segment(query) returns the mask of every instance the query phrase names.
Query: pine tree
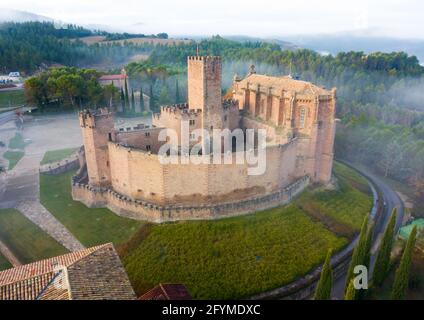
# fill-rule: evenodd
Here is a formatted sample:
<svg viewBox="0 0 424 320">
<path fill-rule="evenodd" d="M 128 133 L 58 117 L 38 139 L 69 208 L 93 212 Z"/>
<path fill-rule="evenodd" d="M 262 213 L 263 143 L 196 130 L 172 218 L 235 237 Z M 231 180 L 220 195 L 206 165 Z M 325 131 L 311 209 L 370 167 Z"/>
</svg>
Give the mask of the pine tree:
<svg viewBox="0 0 424 320">
<path fill-rule="evenodd" d="M 319 282 L 318 283 L 315 293 L 314 300 L 329 300 L 331 299 L 331 295 L 333 282 L 333 278 L 331 264 L 331 256 L 332 252 L 330 249 L 325 260 L 322 270 Z"/>
<path fill-rule="evenodd" d="M 125 86 L 124 84 L 125 90 L 125 104 L 127 108 L 131 109 L 131 107 L 129 101 L 129 95 L 128 88 L 127 79 L 125 79 Z"/>
<path fill-rule="evenodd" d="M 377 256 L 376 261 L 374 268 L 373 275 L 373 284 L 377 286 L 381 286 L 388 273 L 389 269 L 391 253 L 393 245 L 394 236 L 394 232 L 397 216 L 397 212 L 396 208 L 394 208 L 389 222 L 386 227 Z"/>
<path fill-rule="evenodd" d="M 347 289 L 345 295 L 344 300 L 356 300 L 357 291 L 356 290 L 354 286 L 354 282 L 352 279 L 347 287 Z"/>
<path fill-rule="evenodd" d="M 349 267 L 346 280 L 345 291 L 346 292 L 349 284 L 354 277 L 354 270 L 356 266 L 361 265 L 365 265 L 366 249 L 367 244 L 368 226 L 368 222 L 369 218 L 368 214 L 364 219 L 361 230 L 358 243 L 353 252 L 351 261 Z"/>
<path fill-rule="evenodd" d="M 145 111 L 144 100 L 142 87 L 140 87 L 140 108 L 141 112 L 144 112 Z"/>
<path fill-rule="evenodd" d="M 131 89 L 131 109 L 134 113 L 135 111 L 135 100 L 134 91 L 135 90 Z"/>
<path fill-rule="evenodd" d="M 176 89 L 175 98 L 175 103 L 178 103 L 176 104 L 180 103 L 180 95 L 179 88 L 178 77 L 176 80 L 176 86 L 175 91 Z"/>
<path fill-rule="evenodd" d="M 392 290 L 391 297 L 394 300 L 401 300 L 405 299 L 406 293 L 408 288 L 409 280 L 409 274 L 412 257 L 413 252 L 415 244 L 417 232 L 417 228 L 415 225 L 409 237 L 401 259 L 399 267 L 396 271 L 395 278 Z"/>
</svg>

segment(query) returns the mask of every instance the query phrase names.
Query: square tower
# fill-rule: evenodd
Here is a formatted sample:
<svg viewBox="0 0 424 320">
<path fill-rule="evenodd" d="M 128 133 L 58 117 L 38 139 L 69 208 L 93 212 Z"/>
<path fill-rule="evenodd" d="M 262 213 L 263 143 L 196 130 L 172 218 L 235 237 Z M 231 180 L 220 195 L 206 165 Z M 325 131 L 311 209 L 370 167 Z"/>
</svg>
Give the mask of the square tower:
<svg viewBox="0 0 424 320">
<path fill-rule="evenodd" d="M 209 131 L 213 129 L 221 129 L 222 125 L 222 98 L 221 91 L 222 67 L 221 58 L 214 56 L 188 56 L 188 101 L 189 109 L 200 109 L 202 112 L 202 127 Z"/>
</svg>

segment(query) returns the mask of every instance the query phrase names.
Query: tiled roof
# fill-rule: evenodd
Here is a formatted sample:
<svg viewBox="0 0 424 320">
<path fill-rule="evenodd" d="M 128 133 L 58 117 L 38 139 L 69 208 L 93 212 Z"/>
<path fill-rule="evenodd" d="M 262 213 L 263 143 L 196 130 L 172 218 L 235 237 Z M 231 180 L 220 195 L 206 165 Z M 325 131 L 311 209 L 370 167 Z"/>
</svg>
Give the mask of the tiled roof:
<svg viewBox="0 0 424 320">
<path fill-rule="evenodd" d="M 0 272 L 0 300 L 26 300 L 43 299 L 50 300 L 69 299 L 80 300 L 87 299 L 91 300 L 100 299 L 134 299 L 135 295 L 124 269 L 112 244 L 106 244 L 47 259 Z"/>
<path fill-rule="evenodd" d="M 192 298 L 190 294 L 185 286 L 181 284 L 160 284 L 155 287 L 140 297 L 139 296 L 139 300 L 191 300 Z"/>
<path fill-rule="evenodd" d="M 100 81 L 117 80 L 123 80 L 127 78 L 127 76 L 123 74 L 119 74 L 117 75 L 104 75 L 99 78 Z"/>
<path fill-rule="evenodd" d="M 250 74 L 244 79 L 240 81 L 240 88 L 246 88 L 248 82 L 251 87 L 253 85 L 255 88 L 258 84 L 265 90 L 271 88 L 279 92 L 283 90 L 288 91 L 293 91 L 293 92 L 311 95 L 330 95 L 331 91 L 325 89 L 317 86 L 309 82 L 298 80 L 293 79 L 289 76 L 279 77 L 269 76 L 257 74 Z"/>
</svg>

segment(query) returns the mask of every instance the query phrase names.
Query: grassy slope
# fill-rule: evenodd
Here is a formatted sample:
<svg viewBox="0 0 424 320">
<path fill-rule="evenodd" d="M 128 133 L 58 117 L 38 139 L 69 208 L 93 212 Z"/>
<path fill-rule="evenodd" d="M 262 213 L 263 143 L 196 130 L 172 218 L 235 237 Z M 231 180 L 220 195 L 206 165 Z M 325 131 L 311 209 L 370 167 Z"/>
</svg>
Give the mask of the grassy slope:
<svg viewBox="0 0 424 320">
<path fill-rule="evenodd" d="M 21 105 L 25 103 L 25 98 L 24 91 L 22 90 L 16 90 L 14 91 L 0 91 L 0 108 L 8 108 L 9 106 L 13 107 Z M 10 102 L 10 106 L 9 103 L 9 101 Z"/>
<path fill-rule="evenodd" d="M 137 237 L 119 249 L 125 266 L 136 291 L 141 293 L 161 282 L 181 282 L 186 284 L 195 298 L 242 298 L 289 283 L 319 265 L 324 258 L 328 248 L 340 249 L 348 242 L 345 236 L 352 236 L 359 228 L 360 222 L 371 207 L 372 203 L 366 181 L 355 172 L 342 165 L 336 165 L 335 169 L 339 178 L 340 190 L 334 191 L 310 190 L 298 199 L 292 205 L 247 216 L 208 222 L 182 222 L 173 224 L 144 226 Z M 321 215 L 312 215 L 310 211 L 314 207 L 320 208 Z"/>
<path fill-rule="evenodd" d="M 8 151 L 3 154 L 3 157 L 9 161 L 9 165 L 8 169 L 11 170 L 15 167 L 17 163 L 21 160 L 24 155 L 24 152 L 22 151 Z"/>
<path fill-rule="evenodd" d="M 369 212 L 372 206 L 372 201 L 371 192 L 367 180 L 348 167 L 338 163 L 334 163 L 334 169 L 338 179 L 338 188 L 332 191 L 319 189 L 306 191 L 295 203 L 310 215 L 324 222 L 333 232 L 344 235 L 352 235 L 352 231 L 357 232 L 360 228 L 365 214 Z"/>
<path fill-rule="evenodd" d="M 13 209 L 2 209 L 0 212 L 0 237 L 3 241 L 22 263 L 27 263 L 46 258 L 66 253 L 68 251 L 64 247 L 25 217 L 25 216 L 18 211 Z"/>
<path fill-rule="evenodd" d="M 8 269 L 12 267 L 12 266 L 4 256 L 0 254 L 0 271 Z"/>
<path fill-rule="evenodd" d="M 62 160 L 70 156 L 74 153 L 76 149 L 74 148 L 67 148 L 69 149 L 65 149 L 50 151 L 46 152 L 40 164 L 42 165 L 45 164 Z"/>
<path fill-rule="evenodd" d="M 108 210 L 103 208 L 95 209 L 91 209 L 79 202 L 73 201 L 71 195 L 71 177 L 73 172 L 54 176 L 40 175 L 40 195 L 42 204 L 54 215 L 86 246 L 91 246 L 108 242 L 112 242 L 118 244 L 125 242 L 135 233 L 142 224 L 142 222 L 132 220 L 120 217 Z"/>
<path fill-rule="evenodd" d="M 148 236 L 137 247 L 126 254 L 123 259 L 126 269 L 137 292 L 143 292 L 160 282 L 174 282 L 186 284 L 194 297 L 207 299 L 216 298 L 224 299 L 244 297 L 288 283 L 306 273 L 319 264 L 329 248 L 339 249 L 347 243 L 346 239 L 338 238 L 319 223 L 315 223 L 296 207 L 292 206 L 270 210 L 253 215 L 208 222 L 184 222 L 152 226 Z"/>
</svg>

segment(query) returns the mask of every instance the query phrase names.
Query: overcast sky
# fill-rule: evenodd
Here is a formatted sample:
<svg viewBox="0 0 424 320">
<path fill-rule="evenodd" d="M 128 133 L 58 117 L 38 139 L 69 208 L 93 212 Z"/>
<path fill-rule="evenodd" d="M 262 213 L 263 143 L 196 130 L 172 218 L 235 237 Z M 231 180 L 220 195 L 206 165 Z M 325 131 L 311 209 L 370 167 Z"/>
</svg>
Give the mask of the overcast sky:
<svg viewBox="0 0 424 320">
<path fill-rule="evenodd" d="M 61 21 L 87 25 L 88 24 L 106 25 L 119 29 L 133 32 L 148 33 L 166 32 L 172 35 L 210 35 L 214 34 L 229 35 L 242 35 L 273 37 L 278 36 L 302 34 L 329 33 L 345 31 L 361 31 L 371 35 L 380 35 L 424 39 L 424 1 L 418 0 L 271 0 L 75 0 L 0 0 L 0 7 L 26 11 L 50 17 Z"/>
</svg>

